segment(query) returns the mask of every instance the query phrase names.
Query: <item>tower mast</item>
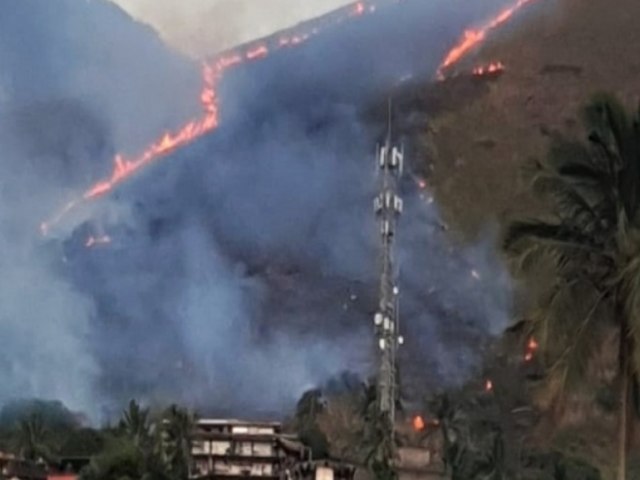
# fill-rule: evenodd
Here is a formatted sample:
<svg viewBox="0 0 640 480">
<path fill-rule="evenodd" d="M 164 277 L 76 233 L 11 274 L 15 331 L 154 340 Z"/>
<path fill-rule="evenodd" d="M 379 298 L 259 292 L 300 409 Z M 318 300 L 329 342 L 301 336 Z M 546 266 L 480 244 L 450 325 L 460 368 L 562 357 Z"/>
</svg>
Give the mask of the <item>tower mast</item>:
<svg viewBox="0 0 640 480">
<path fill-rule="evenodd" d="M 399 182 L 403 171 L 404 154 L 403 147 L 393 146 L 391 132 L 391 104 L 389 101 L 389 122 L 386 143 L 378 147 L 377 160 L 380 176 L 380 192 L 374 202 L 374 211 L 379 222 L 381 239 L 379 301 L 378 310 L 374 317 L 374 321 L 379 351 L 379 366 L 377 392 L 379 412 L 386 425 L 385 430 L 390 437 L 390 444 L 393 445 L 393 431 L 398 381 L 396 377 L 396 353 L 403 340 L 399 333 L 399 291 L 394 266 L 394 244 L 398 220 L 403 210 L 403 200 L 397 195 Z"/>
</svg>

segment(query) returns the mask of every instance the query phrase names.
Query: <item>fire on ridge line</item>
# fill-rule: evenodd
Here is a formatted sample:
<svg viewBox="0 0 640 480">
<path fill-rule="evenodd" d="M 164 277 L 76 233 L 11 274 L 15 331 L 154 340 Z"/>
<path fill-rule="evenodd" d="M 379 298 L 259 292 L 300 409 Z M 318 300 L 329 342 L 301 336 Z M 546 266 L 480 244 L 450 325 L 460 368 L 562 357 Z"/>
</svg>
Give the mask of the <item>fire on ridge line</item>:
<svg viewBox="0 0 640 480">
<path fill-rule="evenodd" d="M 251 61 L 256 61 L 267 57 L 272 51 L 296 46 L 319 34 L 329 26 L 339 24 L 349 19 L 376 12 L 376 5 L 370 1 L 360 1 L 339 11 L 340 15 L 331 17 L 331 25 L 316 26 L 305 32 L 283 34 L 273 46 L 263 42 L 254 43 L 241 50 L 234 50 L 221 54 L 211 62 L 205 62 L 202 67 L 203 87 L 200 98 L 204 113 L 200 118 L 192 120 L 175 132 L 166 132 L 137 157 L 125 158 L 121 153 L 115 156 L 113 169 L 110 176 L 94 184 L 79 197 L 70 201 L 56 214 L 40 224 L 41 233 L 46 236 L 51 227 L 59 222 L 71 211 L 84 202 L 104 196 L 135 173 L 150 164 L 207 133 L 216 129 L 219 125 L 219 100 L 216 89 L 225 72 L 232 67 Z M 486 39 L 488 33 L 502 25 L 514 16 L 517 11 L 534 0 L 517 0 L 517 2 L 501 11 L 487 23 L 479 28 L 466 30 L 460 40 L 448 53 L 437 70 L 437 77 L 443 78 L 445 70 L 455 64 Z M 404 0 L 393 0 L 398 4 Z"/>
<path fill-rule="evenodd" d="M 240 50 L 236 49 L 220 54 L 211 62 L 204 62 L 202 67 L 203 87 L 200 98 L 204 113 L 200 118 L 192 120 L 175 132 L 166 132 L 137 157 L 125 158 L 121 153 L 115 156 L 113 169 L 110 176 L 94 184 L 79 197 L 70 201 L 55 215 L 40 225 L 41 233 L 46 236 L 52 226 L 61 221 L 64 216 L 83 202 L 98 198 L 106 194 L 135 173 L 156 160 L 195 140 L 205 134 L 216 129 L 219 125 L 219 101 L 216 88 L 226 71 L 235 66 L 251 61 L 259 60 L 268 56 L 272 50 L 296 46 L 319 34 L 329 25 L 323 27 L 315 27 L 306 32 L 294 34 L 285 33 L 278 40 L 275 47 L 262 42 L 252 44 Z M 331 18 L 334 25 L 339 24 L 348 19 L 375 12 L 377 6 L 360 1 L 339 11 L 342 14 Z"/>
</svg>

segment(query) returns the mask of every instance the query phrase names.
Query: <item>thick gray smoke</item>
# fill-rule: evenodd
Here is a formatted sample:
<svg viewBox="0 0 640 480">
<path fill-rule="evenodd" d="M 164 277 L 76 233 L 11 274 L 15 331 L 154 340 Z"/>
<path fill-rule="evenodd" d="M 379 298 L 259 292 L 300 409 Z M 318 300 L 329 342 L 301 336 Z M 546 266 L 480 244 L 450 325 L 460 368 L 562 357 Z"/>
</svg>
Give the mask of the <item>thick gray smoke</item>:
<svg viewBox="0 0 640 480">
<path fill-rule="evenodd" d="M 191 0 L 177 2 L 173 0 L 113 0 L 134 16 L 154 26 L 169 43 L 192 57 L 205 58 L 225 49 L 272 33 L 350 3 L 350 0 L 315 0 L 311 1 L 287 0 Z"/>
<path fill-rule="evenodd" d="M 216 413 L 274 413 L 291 405 L 301 392 L 346 369 L 368 376 L 372 368 L 371 317 L 375 309 L 377 236 L 370 205 L 376 188 L 373 147 L 381 132 L 377 122 L 364 122 L 363 110 L 402 75 L 432 75 L 442 54 L 467 24 L 493 10 L 488 4 L 462 10 L 463 2 L 406 3 L 383 14 L 348 23 L 298 49 L 284 51 L 267 60 L 229 73 L 221 86 L 223 126 L 213 134 L 163 160 L 81 214 L 91 220 L 46 242 L 37 236 L 37 223 L 57 204 L 105 171 L 114 150 L 134 148 L 162 127 L 179 124 L 198 95 L 194 66 L 164 50 L 153 35 L 107 4 L 99 2 L 24 0 L 20 6 L 34 23 L 0 36 L 0 63 L 12 76 L 2 84 L 11 121 L 2 127 L 3 171 L 7 172 L 0 211 L 6 226 L 2 231 L 3 295 L 9 299 L 0 306 L 6 348 L 0 354 L 4 386 L 0 400 L 20 396 L 52 396 L 93 414 L 118 408 L 132 396 L 158 402 L 181 401 Z M 404 186 L 409 208 L 401 230 L 401 271 L 405 325 L 410 334 L 405 359 L 412 372 L 433 382 L 456 381 L 464 376 L 475 356 L 468 343 L 499 330 L 508 314 L 508 296 L 503 294 L 506 280 L 489 244 L 453 252 L 438 225 L 438 215 L 412 184 Z M 25 29 L 33 29 L 34 44 L 21 53 L 15 49 Z M 88 236 L 108 233 L 113 243 L 85 248 Z M 55 14 L 64 16 L 69 36 L 56 37 Z M 86 21 L 99 25 L 105 38 L 87 35 Z M 111 36 L 118 39 L 113 51 L 107 45 Z M 65 63 L 66 51 L 76 60 Z"/>
<path fill-rule="evenodd" d="M 95 2 L 25 0 L 20 2 L 0 0 L 0 163 L 3 172 L 0 181 L 0 262 L 2 269 L 0 280 L 0 337 L 4 346 L 0 352 L 0 402 L 11 398 L 36 396 L 62 399 L 71 407 L 95 414 L 97 380 L 104 372 L 96 357 L 91 342 L 96 323 L 104 320 L 98 317 L 94 298 L 79 289 L 65 272 L 66 262 L 60 242 L 40 237 L 39 223 L 91 181 L 107 173 L 115 147 L 138 148 L 163 129 L 181 120 L 197 103 L 191 92 L 200 85 L 198 67 L 168 52 L 154 33 L 136 24 L 120 10 L 108 4 Z"/>
</svg>

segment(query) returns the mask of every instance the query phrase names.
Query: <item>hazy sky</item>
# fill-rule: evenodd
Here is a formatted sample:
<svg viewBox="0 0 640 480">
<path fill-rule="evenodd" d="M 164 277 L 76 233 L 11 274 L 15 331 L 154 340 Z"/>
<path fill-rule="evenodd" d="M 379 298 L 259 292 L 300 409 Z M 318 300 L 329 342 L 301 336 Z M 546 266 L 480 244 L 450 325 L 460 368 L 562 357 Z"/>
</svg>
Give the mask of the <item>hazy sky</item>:
<svg viewBox="0 0 640 480">
<path fill-rule="evenodd" d="M 155 27 L 169 43 L 184 52 L 196 57 L 203 57 L 225 48 L 251 39 L 260 37 L 351 2 L 350 0 L 111 0 L 121 6 L 133 16 Z"/>
</svg>

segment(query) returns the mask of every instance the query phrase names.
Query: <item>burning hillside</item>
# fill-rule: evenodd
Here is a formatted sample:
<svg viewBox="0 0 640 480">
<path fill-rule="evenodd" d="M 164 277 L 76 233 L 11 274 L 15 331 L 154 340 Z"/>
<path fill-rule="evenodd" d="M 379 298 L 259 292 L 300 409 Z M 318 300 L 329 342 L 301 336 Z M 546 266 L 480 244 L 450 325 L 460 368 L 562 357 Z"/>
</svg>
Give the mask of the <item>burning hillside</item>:
<svg viewBox="0 0 640 480">
<path fill-rule="evenodd" d="M 174 132 L 166 132 L 137 157 L 127 159 L 121 154 L 115 155 L 113 169 L 110 177 L 96 183 L 83 193 L 82 198 L 70 201 L 61 211 L 49 220 L 41 224 L 41 232 L 46 235 L 51 225 L 56 223 L 65 215 L 82 201 L 92 200 L 108 193 L 132 175 L 156 160 L 189 143 L 218 127 L 219 123 L 219 101 L 217 91 L 218 84 L 227 70 L 247 62 L 256 61 L 266 57 L 274 50 L 294 47 L 319 34 L 331 26 L 338 25 L 348 19 L 377 11 L 375 5 L 362 2 L 358 2 L 353 5 L 332 13 L 315 22 L 301 26 L 264 41 L 253 42 L 221 54 L 210 62 L 204 62 L 202 69 L 203 87 L 199 97 L 204 111 L 201 118 L 192 120 Z"/>
<path fill-rule="evenodd" d="M 84 192 L 81 199 L 73 199 L 56 215 L 41 225 L 42 234 L 46 234 L 51 226 L 61 220 L 64 215 L 74 208 L 82 201 L 92 200 L 110 192 L 133 174 L 160 158 L 191 142 L 218 127 L 220 121 L 219 114 L 220 107 L 217 88 L 227 70 L 245 63 L 260 60 L 266 57 L 272 52 L 284 48 L 291 48 L 301 44 L 333 27 L 351 19 L 367 14 L 374 14 L 379 9 L 376 3 L 361 1 L 313 21 L 263 41 L 254 42 L 221 54 L 215 59 L 203 64 L 203 88 L 200 95 L 203 112 L 202 118 L 192 120 L 175 132 L 166 132 L 137 157 L 127 158 L 120 154 L 115 155 L 113 170 L 109 178 L 99 181 Z M 481 44 L 490 32 L 504 24 L 522 8 L 534 0 L 518 0 L 514 4 L 500 11 L 484 25 L 478 29 L 466 30 L 461 41 L 449 51 L 438 68 L 437 73 L 438 78 L 444 78 L 444 72 Z M 487 66 L 474 69 L 474 75 L 492 74 L 503 71 L 504 67 L 501 62 L 494 62 Z M 402 0 L 394 0 L 395 4 Z"/>
<path fill-rule="evenodd" d="M 70 210 L 100 197 L 82 217 L 87 218 L 56 250 L 60 229 L 43 244 L 30 233 L 20 245 L 31 252 L 33 242 L 56 260 L 33 254 L 26 257 L 41 269 L 53 268 L 74 296 L 68 309 L 83 313 L 74 329 L 57 319 L 50 327 L 71 336 L 85 360 L 88 390 L 103 393 L 107 407 L 135 395 L 144 398 L 174 398 L 194 405 L 214 401 L 221 412 L 279 410 L 305 389 L 348 367 L 364 376 L 370 372 L 369 330 L 376 279 L 376 233 L 369 207 L 373 194 L 371 149 L 381 128 L 363 119 L 362 112 L 402 77 L 431 78 L 465 27 L 500 11 L 477 6 L 467 11 L 450 2 L 434 5 L 408 1 L 376 7 L 360 2 L 321 19 L 231 51 L 202 66 L 204 87 L 200 92 L 201 116 L 159 137 L 140 156 L 117 155 L 108 178 L 95 183 L 42 228 L 47 231 Z M 468 374 L 484 338 L 501 330 L 509 313 L 508 280 L 487 241 L 466 249 L 451 246 L 436 203 L 424 201 L 432 192 L 410 182 L 401 186 L 410 215 L 402 231 L 401 246 L 404 327 L 409 332 L 406 353 L 412 365 L 431 365 L 429 374 L 410 384 L 454 382 Z M 26 175 L 32 184 L 14 184 L 26 192 L 44 192 L 33 203 L 51 206 L 60 194 L 47 196 L 49 183 Z M 163 157 L 171 161 L 129 182 L 125 181 Z M 135 131 L 140 118 L 134 118 L 121 129 Z M 25 232 L 21 219 L 34 217 L 32 212 L 14 218 Z M 256 388 L 266 392 L 258 403 L 252 394 Z"/>
</svg>

